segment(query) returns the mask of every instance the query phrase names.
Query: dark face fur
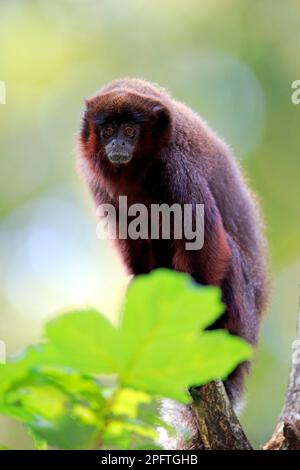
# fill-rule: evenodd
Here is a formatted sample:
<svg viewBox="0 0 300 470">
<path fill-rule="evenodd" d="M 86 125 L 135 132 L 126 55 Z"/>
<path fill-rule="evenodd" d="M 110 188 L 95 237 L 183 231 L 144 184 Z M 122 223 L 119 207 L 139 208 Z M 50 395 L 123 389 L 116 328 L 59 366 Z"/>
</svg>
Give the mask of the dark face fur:
<svg viewBox="0 0 300 470">
<path fill-rule="evenodd" d="M 138 141 L 141 129 L 141 125 L 133 122 L 124 122 L 121 120 L 114 120 L 112 121 L 107 119 L 98 123 L 99 127 L 100 140 L 106 155 L 110 162 L 116 164 L 126 164 L 132 159 L 135 148 Z"/>
</svg>

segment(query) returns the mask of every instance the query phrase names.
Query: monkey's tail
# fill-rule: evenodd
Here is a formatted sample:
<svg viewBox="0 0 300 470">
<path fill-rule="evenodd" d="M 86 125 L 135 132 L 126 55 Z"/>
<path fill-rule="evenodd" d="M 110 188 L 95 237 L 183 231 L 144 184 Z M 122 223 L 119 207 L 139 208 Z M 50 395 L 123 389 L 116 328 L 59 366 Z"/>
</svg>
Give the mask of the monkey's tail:
<svg viewBox="0 0 300 470">
<path fill-rule="evenodd" d="M 166 450 L 204 450 L 204 448 L 197 427 L 195 416 L 193 411 L 191 405 L 182 405 L 170 399 L 164 399 L 161 404 L 160 409 L 160 416 L 169 429 L 168 431 L 165 427 L 161 427 L 158 429 L 159 435 L 158 442 L 161 447 Z"/>
</svg>

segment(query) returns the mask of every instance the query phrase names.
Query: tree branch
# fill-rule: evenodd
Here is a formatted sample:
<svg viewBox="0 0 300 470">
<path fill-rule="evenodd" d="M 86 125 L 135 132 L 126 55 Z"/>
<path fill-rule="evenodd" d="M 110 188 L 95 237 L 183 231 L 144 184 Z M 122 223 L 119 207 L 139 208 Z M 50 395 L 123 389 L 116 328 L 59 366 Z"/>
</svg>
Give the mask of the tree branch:
<svg viewBox="0 0 300 470">
<path fill-rule="evenodd" d="M 293 350 L 291 367 L 290 378 L 284 406 L 278 419 L 277 425 L 272 437 L 263 447 L 264 450 L 300 450 L 300 300 L 299 302 L 297 326 L 297 336 L 292 346 Z"/>
<path fill-rule="evenodd" d="M 208 383 L 200 388 L 193 388 L 190 390 L 193 400 L 193 407 L 196 418 L 198 430 L 205 449 L 226 450 L 251 450 L 252 448 L 240 424 L 238 419 L 233 410 L 225 390 L 223 383 L 219 381 Z"/>
</svg>

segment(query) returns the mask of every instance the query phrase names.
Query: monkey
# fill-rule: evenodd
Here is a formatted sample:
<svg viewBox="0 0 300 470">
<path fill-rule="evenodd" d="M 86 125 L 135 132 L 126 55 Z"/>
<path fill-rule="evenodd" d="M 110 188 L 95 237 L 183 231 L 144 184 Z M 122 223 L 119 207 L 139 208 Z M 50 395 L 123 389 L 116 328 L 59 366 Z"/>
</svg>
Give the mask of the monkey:
<svg viewBox="0 0 300 470">
<path fill-rule="evenodd" d="M 268 267 L 267 244 L 264 232 L 264 225 L 257 197 L 250 188 L 240 166 L 229 147 L 208 125 L 203 118 L 185 104 L 174 99 L 165 89 L 141 79 L 120 79 L 108 83 L 95 95 L 86 100 L 78 141 L 79 145 L 79 164 L 96 204 L 110 203 L 117 207 L 117 200 L 120 195 L 126 195 L 129 203 L 157 204 L 204 204 L 204 244 L 200 250 L 185 250 L 184 239 L 117 239 L 117 247 L 129 273 L 133 275 L 146 274 L 155 269 L 163 267 L 187 273 L 199 284 L 217 286 L 221 289 L 225 312 L 211 328 L 224 328 L 234 335 L 241 337 L 253 345 L 257 344 L 262 315 L 267 306 L 268 288 Z M 230 402 L 236 407 L 243 394 L 245 377 L 249 369 L 249 361 L 237 367 L 224 383 Z M 185 418 L 189 425 L 194 425 L 190 408 Z"/>
</svg>

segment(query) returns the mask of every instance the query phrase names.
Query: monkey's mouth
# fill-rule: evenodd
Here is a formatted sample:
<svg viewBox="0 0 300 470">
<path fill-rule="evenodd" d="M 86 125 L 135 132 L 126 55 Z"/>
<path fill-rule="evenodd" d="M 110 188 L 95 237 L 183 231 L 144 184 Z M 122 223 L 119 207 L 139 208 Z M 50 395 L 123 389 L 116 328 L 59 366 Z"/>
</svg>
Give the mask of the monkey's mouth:
<svg viewBox="0 0 300 470">
<path fill-rule="evenodd" d="M 113 155 L 109 155 L 108 157 L 111 162 L 116 164 L 123 163 L 127 163 L 131 160 L 132 156 L 127 154 L 111 154 Z"/>
</svg>

